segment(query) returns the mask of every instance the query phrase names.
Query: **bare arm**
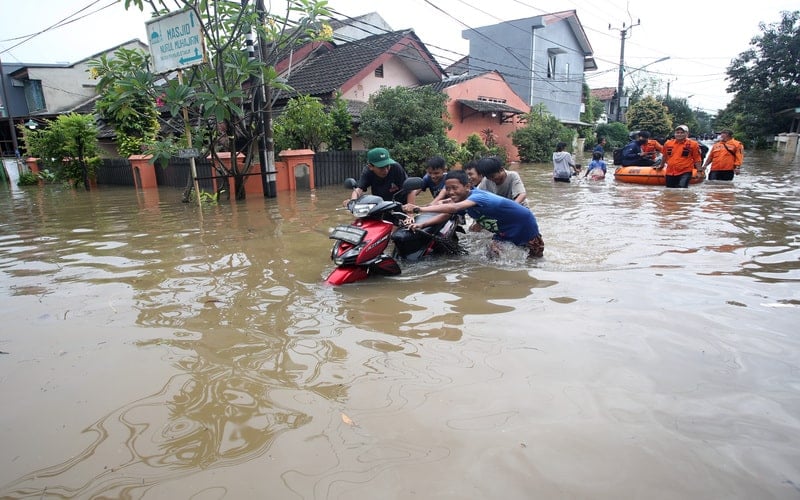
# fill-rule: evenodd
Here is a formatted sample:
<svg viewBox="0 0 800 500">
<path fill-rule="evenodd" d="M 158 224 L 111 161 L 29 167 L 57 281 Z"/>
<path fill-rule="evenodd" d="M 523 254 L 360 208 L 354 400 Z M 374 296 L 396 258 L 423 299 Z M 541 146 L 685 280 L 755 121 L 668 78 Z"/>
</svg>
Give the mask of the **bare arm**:
<svg viewBox="0 0 800 500">
<path fill-rule="evenodd" d="M 449 214 L 458 213 L 476 205 L 474 201 L 467 199 L 456 203 L 439 204 L 434 206 L 426 206 L 420 207 L 410 203 L 403 206 L 403 211 L 409 213 L 425 213 L 429 212 Z"/>
<path fill-rule="evenodd" d="M 358 198 L 365 193 L 364 192 L 364 191 L 357 187 L 351 192 L 351 196 L 350 198 L 343 201 L 342 206 L 346 208 L 349 202 Z"/>
<path fill-rule="evenodd" d="M 513 197 L 514 201 L 520 204 L 524 204 L 527 198 L 527 195 L 525 187 L 519 175 L 515 175 L 512 181 L 512 185 L 511 190 Z"/>
<path fill-rule="evenodd" d="M 409 227 L 412 231 L 414 230 L 421 229 L 425 227 L 435 225 L 443 222 L 447 220 L 451 215 L 447 213 L 440 213 L 433 216 L 424 221 L 419 223 L 413 222 Z"/>
<path fill-rule="evenodd" d="M 440 203 L 445 199 L 446 195 L 446 192 L 443 188 L 432 201 L 429 205 L 435 205 Z"/>
</svg>

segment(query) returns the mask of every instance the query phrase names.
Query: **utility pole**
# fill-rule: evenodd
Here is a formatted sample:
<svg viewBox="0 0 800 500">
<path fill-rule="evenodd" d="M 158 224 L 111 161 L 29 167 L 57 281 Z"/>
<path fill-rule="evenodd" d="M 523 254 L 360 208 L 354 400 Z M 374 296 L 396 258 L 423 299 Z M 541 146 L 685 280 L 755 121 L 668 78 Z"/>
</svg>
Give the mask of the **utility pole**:
<svg viewBox="0 0 800 500">
<path fill-rule="evenodd" d="M 668 101 L 670 97 L 670 86 L 672 81 L 676 81 L 671 79 L 667 81 L 666 94 L 666 100 Z"/>
<path fill-rule="evenodd" d="M 612 28 L 611 24 L 609 24 L 609 30 L 616 29 L 620 31 L 621 42 L 620 47 L 620 56 L 618 76 L 617 99 L 616 121 L 618 122 L 622 121 L 623 86 L 624 82 L 624 58 L 625 40 L 628 33 L 633 27 L 640 25 L 640 21 L 638 18 L 636 23 L 626 27 L 626 25 L 623 21 L 622 28 Z"/>
<path fill-rule="evenodd" d="M 260 83 L 260 101 L 258 109 L 258 124 L 260 129 L 259 156 L 262 172 L 262 179 L 265 197 L 272 198 L 277 196 L 274 141 L 272 122 L 272 113 L 273 99 L 271 87 L 263 81 L 263 76 Z M 266 64 L 268 63 L 267 43 L 259 30 L 258 47 L 261 61 Z M 264 24 L 266 16 L 266 9 L 264 0 L 256 0 L 256 8 L 260 24 Z"/>
</svg>

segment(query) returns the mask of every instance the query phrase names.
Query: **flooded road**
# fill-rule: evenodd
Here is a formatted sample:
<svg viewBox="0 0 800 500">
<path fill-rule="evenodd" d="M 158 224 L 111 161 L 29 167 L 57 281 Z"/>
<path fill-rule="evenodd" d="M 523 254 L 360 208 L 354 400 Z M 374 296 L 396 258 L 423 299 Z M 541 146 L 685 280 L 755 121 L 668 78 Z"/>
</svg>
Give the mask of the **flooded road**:
<svg viewBox="0 0 800 500">
<path fill-rule="evenodd" d="M 800 162 L 767 152 L 749 152 L 742 174 L 732 183 L 706 182 L 684 191 L 603 181 L 553 184 L 548 164 L 519 167 L 546 243 L 544 258 L 534 262 L 511 250 L 495 261 L 485 258 L 486 235 L 467 235 L 471 255 L 404 266 L 403 275 L 334 288 L 322 284 L 331 268 L 328 229 L 350 218 L 337 208 L 348 193 L 338 187 L 204 208 L 180 203 L 179 191 L 104 187 L 89 193 L 50 186 L 0 191 L 0 385 L 2 389 L 0 487 L 1 498 L 300 498 L 304 499 L 527 498 L 799 498 L 800 487 Z"/>
</svg>

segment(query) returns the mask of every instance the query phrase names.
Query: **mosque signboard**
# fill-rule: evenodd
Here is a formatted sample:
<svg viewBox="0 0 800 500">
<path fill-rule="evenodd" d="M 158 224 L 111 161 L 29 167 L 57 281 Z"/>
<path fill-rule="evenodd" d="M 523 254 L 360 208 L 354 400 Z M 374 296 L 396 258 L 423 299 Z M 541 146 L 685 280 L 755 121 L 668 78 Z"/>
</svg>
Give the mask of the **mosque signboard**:
<svg viewBox="0 0 800 500">
<path fill-rule="evenodd" d="M 205 46 L 201 26 L 195 12 L 191 10 L 181 10 L 154 19 L 145 23 L 149 48 L 155 73 L 160 74 L 204 63 L 206 59 Z"/>
</svg>

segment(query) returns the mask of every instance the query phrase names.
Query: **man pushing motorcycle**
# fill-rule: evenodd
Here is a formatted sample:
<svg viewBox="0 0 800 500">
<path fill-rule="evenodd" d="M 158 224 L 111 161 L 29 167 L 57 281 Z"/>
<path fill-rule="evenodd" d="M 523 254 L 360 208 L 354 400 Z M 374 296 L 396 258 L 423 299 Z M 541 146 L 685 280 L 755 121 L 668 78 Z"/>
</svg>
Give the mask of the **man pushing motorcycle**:
<svg viewBox="0 0 800 500">
<path fill-rule="evenodd" d="M 344 207 L 351 201 L 361 197 L 369 187 L 373 195 L 379 196 L 387 201 L 395 200 L 401 203 L 411 203 L 415 201 L 416 191 L 406 192 L 402 191 L 403 182 L 409 177 L 404 168 L 390 157 L 389 151 L 383 148 L 373 148 L 367 152 L 367 164 L 362 171 L 356 187 L 352 192 L 350 198 L 342 202 Z"/>
<path fill-rule="evenodd" d="M 521 247 L 528 248 L 528 258 L 538 258 L 543 256 L 544 243 L 535 217 L 531 210 L 507 198 L 482 190 L 471 190 L 467 174 L 461 170 L 454 170 L 447 173 L 445 177 L 446 202 L 432 206 L 417 206 L 409 202 L 402 207 L 405 212 L 414 214 L 430 212 L 439 214 L 425 221 L 410 224 L 409 229 L 416 230 L 440 222 L 454 213 L 467 214 L 471 217 L 482 227 L 493 233 L 494 242 L 507 241 Z M 498 251 L 497 244 L 493 243 L 491 252 L 496 255 Z"/>
</svg>

